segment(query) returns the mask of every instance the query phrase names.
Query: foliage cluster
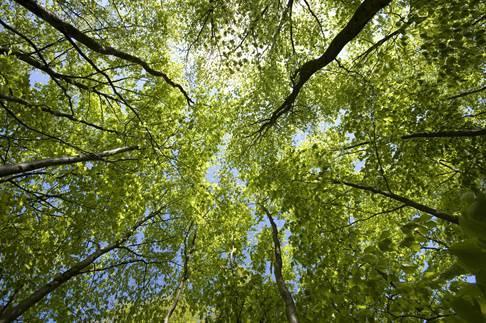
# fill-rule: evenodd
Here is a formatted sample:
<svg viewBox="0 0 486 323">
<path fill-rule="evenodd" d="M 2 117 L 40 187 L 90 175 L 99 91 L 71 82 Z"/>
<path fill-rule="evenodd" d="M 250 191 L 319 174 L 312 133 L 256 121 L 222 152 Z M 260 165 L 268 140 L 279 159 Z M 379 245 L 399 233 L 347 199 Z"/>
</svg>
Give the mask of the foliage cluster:
<svg viewBox="0 0 486 323">
<path fill-rule="evenodd" d="M 3 0 L 0 9 L 0 322 L 22 321 L 251 322 L 425 322 L 486 322 L 486 116 L 484 91 L 486 3 L 478 0 L 287 0 L 76 0 Z"/>
</svg>

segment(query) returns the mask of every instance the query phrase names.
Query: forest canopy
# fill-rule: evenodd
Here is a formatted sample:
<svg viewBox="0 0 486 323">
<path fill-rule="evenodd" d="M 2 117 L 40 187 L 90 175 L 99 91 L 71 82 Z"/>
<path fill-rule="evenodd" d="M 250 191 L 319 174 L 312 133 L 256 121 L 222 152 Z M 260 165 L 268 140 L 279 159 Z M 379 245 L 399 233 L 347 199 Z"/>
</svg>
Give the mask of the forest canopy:
<svg viewBox="0 0 486 323">
<path fill-rule="evenodd" d="M 89 0 L 1 0 L 0 13 L 0 322 L 22 321 L 197 322 L 486 322 L 486 99 L 485 95 L 486 2 L 475 0 Z"/>
</svg>

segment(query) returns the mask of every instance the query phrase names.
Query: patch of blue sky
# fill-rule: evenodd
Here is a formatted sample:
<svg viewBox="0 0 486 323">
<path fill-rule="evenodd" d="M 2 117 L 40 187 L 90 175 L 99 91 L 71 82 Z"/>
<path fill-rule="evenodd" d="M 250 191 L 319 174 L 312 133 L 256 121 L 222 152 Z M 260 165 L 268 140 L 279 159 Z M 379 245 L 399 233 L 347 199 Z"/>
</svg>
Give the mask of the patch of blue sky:
<svg viewBox="0 0 486 323">
<path fill-rule="evenodd" d="M 47 191 L 47 190 L 51 189 L 52 186 L 51 183 L 45 182 L 42 183 L 42 188 Z M 33 184 L 36 182 L 33 180 L 31 180 L 30 183 Z"/>
<path fill-rule="evenodd" d="M 306 139 L 309 133 L 310 132 L 307 132 L 299 130 L 293 137 L 292 140 L 292 145 L 295 147 L 299 147 Z"/>
<path fill-rule="evenodd" d="M 145 235 L 143 231 L 138 231 L 134 236 L 135 240 L 135 244 L 141 244 L 144 239 Z"/>
<path fill-rule="evenodd" d="M 310 169 L 310 173 L 314 175 L 319 175 L 321 173 L 322 169 L 319 167 L 314 167 Z"/>
<path fill-rule="evenodd" d="M 328 130 L 333 124 L 334 123 L 324 121 L 320 121 L 317 126 L 317 127 L 320 132 L 324 132 Z"/>
<path fill-rule="evenodd" d="M 85 167 L 89 170 L 91 170 L 93 168 L 94 164 L 93 162 L 89 161 L 85 163 Z"/>
<path fill-rule="evenodd" d="M 355 139 L 355 135 L 353 133 L 347 132 L 345 134 L 346 139 L 350 142 Z"/>
<path fill-rule="evenodd" d="M 135 89 L 136 91 L 140 91 L 142 90 L 144 86 L 147 81 L 148 80 L 144 79 L 140 78 L 142 79 L 138 79 L 135 84 Z"/>
<path fill-rule="evenodd" d="M 128 114 L 127 107 L 126 108 L 125 104 L 121 103 L 119 103 L 119 106 L 121 111 L 123 115 L 127 115 Z"/>
<path fill-rule="evenodd" d="M 336 120 L 331 122 L 327 121 L 322 121 L 318 122 L 317 127 L 314 128 L 309 125 L 303 129 L 299 129 L 294 135 L 292 139 L 292 145 L 295 147 L 299 147 L 303 143 L 304 143 L 307 138 L 310 134 L 314 132 L 319 133 L 324 133 L 332 127 L 340 126 L 341 120 L 345 113 L 345 109 L 340 109 L 337 116 Z M 349 138 L 352 139 L 351 137 L 352 133 L 349 133 Z"/>
<path fill-rule="evenodd" d="M 353 163 L 354 170 L 358 172 L 362 170 L 360 169 L 363 169 L 366 163 L 366 159 L 356 159 Z"/>
<path fill-rule="evenodd" d="M 389 146 L 390 148 L 392 153 L 394 154 L 396 153 L 398 149 L 398 145 L 393 143 L 390 143 Z"/>
<path fill-rule="evenodd" d="M 341 108 L 340 110 L 339 108 L 338 114 L 336 119 L 333 123 L 333 125 L 338 126 L 341 124 L 342 120 L 342 119 L 345 115 L 347 111 L 346 109 Z"/>
<path fill-rule="evenodd" d="M 39 83 L 41 85 L 46 85 L 48 82 L 50 78 L 49 75 L 41 71 L 37 70 L 34 70 L 30 73 L 29 78 L 30 87 L 33 88 L 34 88 L 38 87 Z"/>
<path fill-rule="evenodd" d="M 206 173 L 206 180 L 207 180 L 211 183 L 217 184 L 218 182 L 219 184 L 219 172 L 221 168 L 220 164 L 216 164 L 209 167 Z"/>
<path fill-rule="evenodd" d="M 468 275 L 464 278 L 466 278 L 466 282 L 470 283 L 475 284 L 477 283 L 476 278 L 474 275 Z"/>
</svg>

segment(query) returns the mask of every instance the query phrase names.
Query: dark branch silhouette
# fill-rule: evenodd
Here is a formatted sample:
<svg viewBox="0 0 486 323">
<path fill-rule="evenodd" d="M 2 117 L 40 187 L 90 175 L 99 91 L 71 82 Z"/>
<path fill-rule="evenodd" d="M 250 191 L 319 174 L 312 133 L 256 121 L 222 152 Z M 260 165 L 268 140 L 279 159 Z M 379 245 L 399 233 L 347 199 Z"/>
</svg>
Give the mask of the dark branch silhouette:
<svg viewBox="0 0 486 323">
<path fill-rule="evenodd" d="M 274 244 L 274 248 L 275 262 L 274 271 L 275 277 L 280 294 L 285 304 L 286 311 L 286 315 L 289 323 L 298 323 L 298 318 L 295 303 L 292 296 L 285 283 L 282 273 L 282 266 L 281 247 L 278 235 L 278 230 L 272 216 L 268 210 L 262 205 L 260 205 L 266 214 L 270 222 L 272 229 L 272 236 Z"/>
<path fill-rule="evenodd" d="M 77 118 L 73 115 L 59 111 L 57 111 L 44 104 L 39 104 L 25 100 L 21 98 L 0 94 L 0 99 L 20 104 L 26 106 L 31 107 L 38 108 L 42 111 L 50 114 L 56 117 L 60 117 L 68 119 L 74 122 L 81 123 L 93 128 L 103 131 L 120 134 L 117 130 L 108 129 L 96 124 L 88 122 L 84 120 Z"/>
<path fill-rule="evenodd" d="M 484 129 L 478 129 L 456 130 L 445 131 L 431 132 L 420 132 L 407 135 L 400 137 L 405 140 L 416 138 L 436 138 L 459 137 L 463 137 L 486 136 L 486 128 Z"/>
<path fill-rule="evenodd" d="M 381 195 L 392 199 L 400 202 L 408 206 L 429 214 L 446 221 L 450 223 L 459 224 L 459 219 L 457 216 L 446 213 L 432 208 L 402 196 L 386 191 L 382 191 L 373 187 L 363 185 L 344 181 L 333 180 L 332 182 L 335 184 L 339 184 L 358 189 Z"/>
<path fill-rule="evenodd" d="M 147 62 L 138 57 L 109 46 L 104 46 L 95 39 L 87 35 L 69 23 L 63 21 L 53 14 L 47 11 L 35 1 L 31 0 L 15 0 L 15 1 L 40 18 L 48 23 L 69 38 L 72 38 L 83 44 L 92 50 L 101 54 L 113 56 L 139 65 L 148 73 L 154 76 L 161 77 L 172 87 L 177 88 L 182 93 L 189 104 L 194 103 L 181 85 L 171 80 L 168 75 L 161 71 L 153 69 Z"/>
<path fill-rule="evenodd" d="M 0 322 L 10 322 L 16 319 L 41 300 L 46 296 L 51 293 L 74 277 L 85 273 L 84 269 L 91 265 L 97 259 L 113 250 L 118 248 L 133 236 L 138 228 L 146 223 L 157 215 L 161 211 L 159 209 L 140 220 L 134 225 L 120 238 L 107 246 L 92 253 L 82 260 L 74 264 L 67 270 L 61 273 L 57 274 L 54 278 L 44 285 L 40 287 L 31 294 L 16 305 L 5 308 L 0 315 Z"/>
<path fill-rule="evenodd" d="M 456 95 L 447 98 L 450 100 L 453 100 L 459 98 L 473 94 L 481 92 L 485 90 L 486 90 L 486 86 L 484 86 L 478 89 L 474 89 L 460 93 Z"/>
<path fill-rule="evenodd" d="M 354 62 L 358 63 L 364 59 L 370 54 L 374 51 L 378 49 L 379 47 L 392 38 L 404 32 L 406 28 L 414 22 L 414 20 L 410 20 L 405 23 L 399 28 L 393 32 L 387 35 L 378 41 L 361 54 L 354 59 Z"/>
<path fill-rule="evenodd" d="M 269 118 L 264 120 L 258 132 L 263 133 L 270 127 L 274 125 L 281 116 L 291 111 L 294 103 L 303 86 L 314 74 L 328 65 L 334 60 L 345 46 L 357 36 L 378 11 L 387 6 L 392 0 L 365 0 L 357 9 L 352 17 L 347 24 L 336 36 L 331 42 L 326 51 L 318 58 L 306 62 L 295 73 L 296 79 L 292 91 L 287 97 L 279 108 L 274 111 Z"/>
</svg>

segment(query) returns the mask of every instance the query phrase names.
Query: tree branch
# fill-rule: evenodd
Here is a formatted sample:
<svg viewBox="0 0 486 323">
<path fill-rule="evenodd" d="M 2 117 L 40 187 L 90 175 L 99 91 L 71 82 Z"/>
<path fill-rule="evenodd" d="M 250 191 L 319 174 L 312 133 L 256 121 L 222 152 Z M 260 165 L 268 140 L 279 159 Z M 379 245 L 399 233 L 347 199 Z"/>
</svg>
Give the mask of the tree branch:
<svg viewBox="0 0 486 323">
<path fill-rule="evenodd" d="M 352 17 L 347 24 L 336 36 L 331 42 L 328 48 L 319 58 L 308 61 L 301 66 L 296 72 L 297 80 L 295 80 L 292 92 L 287 97 L 279 108 L 275 110 L 269 118 L 264 120 L 258 132 L 263 133 L 270 127 L 274 125 L 280 117 L 286 113 L 290 112 L 297 97 L 305 83 L 317 72 L 325 67 L 334 60 L 346 45 L 357 36 L 378 11 L 387 6 L 392 0 L 365 0 L 357 9 Z"/>
<path fill-rule="evenodd" d="M 94 93 L 100 96 L 105 98 L 119 103 L 123 103 L 122 101 L 110 95 L 103 92 L 99 91 L 84 84 L 76 81 L 74 79 L 84 78 L 85 77 L 73 76 L 59 73 L 55 71 L 47 65 L 40 62 L 33 58 L 28 54 L 17 51 L 12 51 L 8 48 L 4 47 L 0 47 L 0 54 L 7 55 L 12 55 L 31 66 L 36 68 L 48 74 L 53 80 L 60 79 L 79 88 L 79 89 Z M 62 87 L 63 91 L 66 90 Z"/>
<path fill-rule="evenodd" d="M 450 223 L 459 224 L 459 219 L 457 216 L 445 213 L 437 210 L 404 197 L 390 192 L 384 191 L 379 190 L 373 187 L 363 185 L 344 181 L 333 180 L 332 182 L 335 184 L 339 184 L 363 190 L 384 196 L 400 202 L 408 206 L 429 214 L 446 221 Z"/>
<path fill-rule="evenodd" d="M 322 24 L 321 23 L 319 19 L 312 9 L 310 5 L 307 0 L 304 0 L 304 2 L 308 10 L 312 16 L 315 20 L 317 24 L 318 25 L 322 36 L 324 37 L 325 35 Z"/>
<path fill-rule="evenodd" d="M 460 93 L 456 95 L 446 98 L 450 100 L 451 100 L 466 96 L 476 93 L 482 92 L 482 91 L 486 90 L 486 86 L 484 86 L 478 89 L 474 89 Z"/>
<path fill-rule="evenodd" d="M 390 39 L 405 31 L 404 30 L 415 20 L 410 20 L 405 23 L 399 28 L 393 32 L 387 35 L 378 41 L 370 47 L 364 52 L 354 59 L 354 62 L 358 63 L 361 61 L 374 51 L 378 49 L 379 47 Z"/>
<path fill-rule="evenodd" d="M 402 209 L 403 208 L 407 206 L 403 204 L 402 205 L 386 210 L 371 214 L 371 215 L 365 218 L 360 218 L 343 226 L 330 230 L 326 230 L 326 232 L 331 233 L 333 233 L 339 230 L 343 230 L 344 229 L 352 226 L 358 223 L 367 221 L 377 216 L 385 214 L 394 212 Z"/>
<path fill-rule="evenodd" d="M 159 261 L 148 261 L 144 259 L 132 259 L 130 260 L 124 261 L 112 264 L 105 267 L 89 269 L 83 270 L 80 274 L 88 273 L 92 273 L 111 270 L 122 266 L 125 266 L 137 263 L 142 263 L 146 265 L 161 264 L 163 263 Z"/>
<path fill-rule="evenodd" d="M 38 104 L 24 100 L 24 99 L 6 95 L 0 94 L 0 99 L 4 99 L 4 100 L 17 103 L 26 106 L 31 107 L 35 107 L 40 108 L 41 111 L 48 113 L 57 117 L 63 117 L 75 122 L 81 123 L 99 130 L 119 134 L 119 132 L 115 130 L 105 128 L 96 124 L 91 123 L 77 118 L 73 115 L 66 113 L 54 110 L 46 105 L 42 104 Z"/>
<path fill-rule="evenodd" d="M 416 138 L 435 138 L 458 137 L 467 137 L 482 136 L 486 135 L 486 128 L 481 129 L 477 129 L 455 130 L 446 131 L 432 132 L 422 132 L 414 133 L 400 137 L 404 140 Z"/>
<path fill-rule="evenodd" d="M 15 0 L 15 1 L 40 18 L 48 23 L 66 36 L 75 39 L 92 50 L 101 54 L 112 56 L 134 63 L 140 66 L 148 73 L 154 76 L 161 77 L 172 87 L 177 88 L 182 93 L 189 104 L 194 103 L 187 93 L 181 85 L 171 80 L 164 72 L 153 69 L 147 62 L 138 57 L 109 46 L 105 46 L 101 44 L 95 39 L 87 35 L 69 23 L 63 21 L 53 14 L 47 11 L 35 1 L 31 0 Z"/>
<path fill-rule="evenodd" d="M 58 274 L 50 281 L 36 290 L 26 298 L 13 307 L 6 308 L 0 316 L 0 322 L 10 322 L 16 319 L 26 311 L 40 301 L 47 295 L 54 291 L 72 278 L 84 273 L 84 269 L 90 265 L 96 260 L 102 256 L 117 248 L 124 243 L 135 233 L 138 228 L 153 218 L 159 213 L 161 209 L 153 212 L 139 221 L 119 239 L 104 248 L 99 249 L 80 261 L 76 263 L 67 270 Z"/>
<path fill-rule="evenodd" d="M 56 158 L 52 158 L 22 163 L 6 165 L 0 166 L 0 177 L 3 177 L 16 174 L 26 173 L 37 169 L 61 165 L 66 165 L 81 162 L 88 161 L 101 160 L 106 157 L 138 149 L 138 146 L 127 146 L 95 153 L 85 154 L 74 156 L 65 156 Z"/>
<path fill-rule="evenodd" d="M 45 172 L 33 172 L 31 173 L 25 173 L 19 174 L 5 178 L 0 179 L 0 184 L 2 183 L 9 182 L 13 180 L 18 178 L 30 176 L 37 175 L 43 175 L 47 173 Z"/>
</svg>

